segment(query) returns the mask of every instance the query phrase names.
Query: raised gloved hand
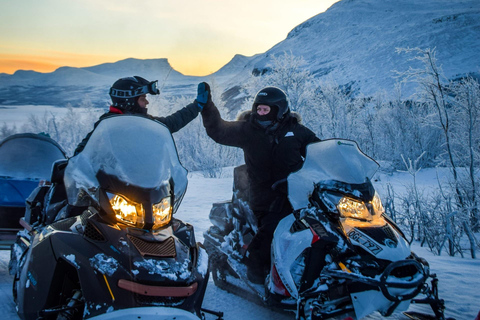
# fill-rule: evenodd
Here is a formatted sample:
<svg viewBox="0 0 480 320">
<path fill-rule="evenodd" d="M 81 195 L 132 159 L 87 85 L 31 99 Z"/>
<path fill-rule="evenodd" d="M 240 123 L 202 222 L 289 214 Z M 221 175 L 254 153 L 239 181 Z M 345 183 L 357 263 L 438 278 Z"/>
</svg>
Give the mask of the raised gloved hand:
<svg viewBox="0 0 480 320">
<path fill-rule="evenodd" d="M 203 109 L 211 99 L 210 87 L 207 82 L 202 82 L 198 84 L 196 102 L 202 111 Z"/>
</svg>

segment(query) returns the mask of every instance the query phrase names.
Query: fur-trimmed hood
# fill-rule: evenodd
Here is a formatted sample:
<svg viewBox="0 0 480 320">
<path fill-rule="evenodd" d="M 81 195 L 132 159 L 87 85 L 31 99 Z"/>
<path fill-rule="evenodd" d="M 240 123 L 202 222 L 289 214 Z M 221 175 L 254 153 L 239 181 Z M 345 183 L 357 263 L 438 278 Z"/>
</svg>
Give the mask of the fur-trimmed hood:
<svg viewBox="0 0 480 320">
<path fill-rule="evenodd" d="M 247 121 L 251 118 L 252 114 L 252 111 L 250 110 L 244 110 L 246 111 L 242 111 L 237 115 L 236 120 L 239 121 Z M 302 124 L 302 118 L 300 114 L 299 113 L 290 111 L 289 116 L 289 117 L 294 118 L 297 120 L 297 123 Z"/>
</svg>

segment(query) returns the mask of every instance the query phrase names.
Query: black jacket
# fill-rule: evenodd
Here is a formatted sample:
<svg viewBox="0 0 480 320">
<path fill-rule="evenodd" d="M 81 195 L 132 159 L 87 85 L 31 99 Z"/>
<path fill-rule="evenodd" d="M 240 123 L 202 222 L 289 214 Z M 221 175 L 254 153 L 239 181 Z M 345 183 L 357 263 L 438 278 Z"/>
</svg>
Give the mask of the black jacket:
<svg viewBox="0 0 480 320">
<path fill-rule="evenodd" d="M 242 148 L 249 177 L 250 191 L 250 205 L 253 211 L 271 211 L 270 206 L 277 197 L 286 197 L 286 183 L 278 183 L 287 178 L 290 173 L 300 169 L 304 161 L 306 146 L 314 141 L 320 141 L 312 131 L 299 123 L 296 117 L 290 116 L 281 122 L 275 130 L 267 130 L 259 126 L 250 112 L 244 120 L 232 121 L 226 121 L 222 119 L 218 110 L 213 103 L 209 103 L 202 111 L 203 122 L 208 135 L 215 141 L 220 144 Z M 273 187 L 276 182 L 280 187 L 274 190 Z"/>
<path fill-rule="evenodd" d="M 167 126 L 171 133 L 177 132 L 198 116 L 200 109 L 196 103 L 192 103 L 168 116 L 164 117 L 156 117 L 146 114 L 136 114 L 142 116 L 159 121 Z M 121 110 L 111 106 L 108 112 L 100 116 L 99 120 L 94 124 L 94 129 L 88 133 L 86 137 L 80 142 L 75 150 L 74 155 L 76 155 L 81 152 L 84 148 L 90 137 L 95 129 L 101 121 L 112 116 L 127 114 Z"/>
</svg>

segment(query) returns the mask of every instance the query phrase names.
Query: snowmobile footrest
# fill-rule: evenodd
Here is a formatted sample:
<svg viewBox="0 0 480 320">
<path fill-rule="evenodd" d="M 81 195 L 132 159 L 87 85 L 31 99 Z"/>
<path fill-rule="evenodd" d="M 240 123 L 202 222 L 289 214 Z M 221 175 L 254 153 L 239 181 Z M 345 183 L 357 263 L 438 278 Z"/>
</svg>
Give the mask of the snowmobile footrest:
<svg viewBox="0 0 480 320">
<path fill-rule="evenodd" d="M 410 319 L 417 320 L 436 320 L 437 318 L 437 317 L 430 315 L 420 313 L 416 312 L 404 312 L 402 313 Z"/>
<path fill-rule="evenodd" d="M 224 313 L 219 311 L 213 311 L 208 309 L 202 308 L 201 307 L 201 311 L 205 313 L 211 314 L 212 315 L 217 316 L 217 319 L 215 320 L 223 320 L 223 317 Z"/>
</svg>

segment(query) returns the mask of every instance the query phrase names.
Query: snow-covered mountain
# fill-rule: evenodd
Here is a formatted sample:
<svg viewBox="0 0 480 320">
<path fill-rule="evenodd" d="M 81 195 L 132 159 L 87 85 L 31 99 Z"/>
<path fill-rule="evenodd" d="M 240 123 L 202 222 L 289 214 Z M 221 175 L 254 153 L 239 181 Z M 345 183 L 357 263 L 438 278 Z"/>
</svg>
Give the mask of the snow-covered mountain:
<svg viewBox="0 0 480 320">
<path fill-rule="evenodd" d="M 293 29 L 284 40 L 266 52 L 251 58 L 246 69 L 250 70 L 254 69 L 261 70 L 267 67 L 273 55 L 290 52 L 297 56 L 303 56 L 311 72 L 318 77 L 330 77 L 341 85 L 354 83 L 361 93 L 369 95 L 381 90 L 392 91 L 395 83 L 392 70 L 405 71 L 411 64 L 410 57 L 396 53 L 396 48 L 436 48 L 438 63 L 442 65 L 446 76 L 452 78 L 470 73 L 480 73 L 480 0 L 342 0 L 336 3 L 325 12 L 313 17 Z"/>
<path fill-rule="evenodd" d="M 480 0 L 343 0 L 336 3 L 325 12 L 315 16 L 293 29 L 284 40 L 265 52 L 249 57 L 238 55 L 216 72 L 206 77 L 185 76 L 173 69 L 166 59 L 130 59 L 83 68 L 62 67 L 51 73 L 41 73 L 30 71 L 17 71 L 14 75 L 0 74 L 0 104 L 44 104 L 63 105 L 68 101 L 73 103 L 81 101 L 83 96 L 89 95 L 91 100 L 100 99 L 105 104 L 109 97 L 104 93 L 117 78 L 137 74 L 149 79 L 158 79 L 161 83 L 167 78 L 165 90 L 172 92 L 176 90 L 181 94 L 194 94 L 194 87 L 199 81 L 214 80 L 230 91 L 248 78 L 254 70 L 258 72 L 266 69 L 274 55 L 290 52 L 305 59 L 310 70 L 317 78 L 328 77 L 341 85 L 352 85 L 360 94 L 371 95 L 379 91 L 393 92 L 395 81 L 392 70 L 407 70 L 412 63 L 405 54 L 397 54 L 395 48 L 436 48 L 438 63 L 443 66 L 446 77 L 455 78 L 469 73 L 480 74 Z"/>
<path fill-rule="evenodd" d="M 0 84 L 5 86 L 24 85 L 34 85 L 67 86 L 71 85 L 86 86 L 111 85 L 112 81 L 133 74 L 141 74 L 146 78 L 157 79 L 168 74 L 170 80 L 174 79 L 185 78 L 182 74 L 174 70 L 169 63 L 167 59 L 149 59 L 143 60 L 131 58 L 112 63 L 107 63 L 94 66 L 81 68 L 67 67 L 62 67 L 50 73 L 43 73 L 32 71 L 19 70 L 12 75 L 0 74 Z"/>
<path fill-rule="evenodd" d="M 69 102 L 73 105 L 78 105 L 82 100 L 87 99 L 97 106 L 104 106 L 108 101 L 108 89 L 114 81 L 122 77 L 134 75 L 140 75 L 148 79 L 157 79 L 161 82 L 167 80 L 170 86 L 176 87 L 180 84 L 187 83 L 197 83 L 191 77 L 185 76 L 172 68 L 167 59 L 149 59 L 143 60 L 130 58 L 113 63 L 107 63 L 85 68 L 62 67 L 50 73 L 43 73 L 32 71 L 19 70 L 12 75 L 0 74 L 0 105 L 45 104 L 59 106 L 64 106 Z"/>
</svg>

